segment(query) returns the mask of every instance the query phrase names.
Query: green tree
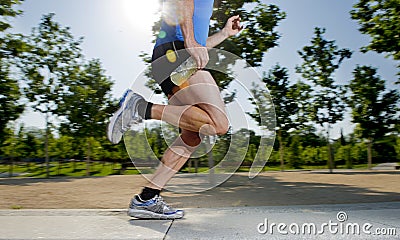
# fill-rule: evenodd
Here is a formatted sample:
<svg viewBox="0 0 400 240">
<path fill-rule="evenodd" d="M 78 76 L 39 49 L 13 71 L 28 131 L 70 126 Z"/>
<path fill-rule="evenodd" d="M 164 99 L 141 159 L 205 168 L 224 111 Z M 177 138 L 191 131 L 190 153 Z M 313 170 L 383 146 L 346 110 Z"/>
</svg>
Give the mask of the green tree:
<svg viewBox="0 0 400 240">
<path fill-rule="evenodd" d="M 59 114 L 64 116 L 66 121 L 61 124 L 60 130 L 63 134 L 76 137 L 84 140 L 85 144 L 87 165 L 87 175 L 90 175 L 90 163 L 93 152 L 93 144 L 98 144 L 97 140 L 105 137 L 106 122 L 116 104 L 111 97 L 111 88 L 113 83 L 109 77 L 105 76 L 105 71 L 102 67 L 99 59 L 93 59 L 84 64 L 82 68 L 76 73 L 77 79 L 68 79 L 66 83 L 68 87 L 68 92 L 63 94 L 62 99 L 64 103 L 58 110 Z"/>
<path fill-rule="evenodd" d="M 9 19 L 21 14 L 21 11 L 15 10 L 14 7 L 22 2 L 18 0 L 0 1 L 0 145 L 6 139 L 7 135 L 6 127 L 9 122 L 17 119 L 24 109 L 24 105 L 20 103 L 21 94 L 17 80 L 11 76 L 11 68 L 14 64 L 13 63 L 14 58 L 18 57 L 22 52 L 26 50 L 26 45 L 21 35 L 6 33 L 12 27 L 10 23 Z"/>
<path fill-rule="evenodd" d="M 245 60 L 252 66 L 260 66 L 265 53 L 270 49 L 277 46 L 280 36 L 276 30 L 279 22 L 286 18 L 286 14 L 279 9 L 279 7 L 273 4 L 266 5 L 259 0 L 236 0 L 232 1 L 220 0 L 216 0 L 214 6 L 214 11 L 211 19 L 213 23 L 210 29 L 210 34 L 219 31 L 225 24 L 228 18 L 236 14 L 240 15 L 242 21 L 246 22 L 246 28 L 237 36 L 226 40 L 219 45 L 218 48 L 229 52 L 241 57 Z M 231 59 L 223 59 L 220 64 L 230 63 Z M 223 86 L 222 81 L 218 86 Z"/>
<path fill-rule="evenodd" d="M 49 174 L 48 137 L 54 122 L 56 116 L 57 118 L 57 109 L 62 103 L 62 96 L 66 89 L 66 82 L 73 81 L 79 61 L 81 57 L 81 50 L 80 48 L 81 40 L 77 40 L 71 35 L 69 27 L 63 27 L 58 23 L 54 21 L 54 14 L 49 14 L 43 16 L 38 27 L 33 29 L 28 41 L 32 49 L 23 56 L 21 63 L 21 70 L 25 76 L 27 87 L 24 89 L 26 97 L 30 100 L 30 105 L 34 110 L 43 114 L 45 119 L 46 132 L 45 147 L 46 166 L 47 178 Z"/>
<path fill-rule="evenodd" d="M 23 137 L 20 141 L 21 146 L 19 150 L 22 154 L 23 153 L 21 157 L 23 158 L 27 168 L 28 173 L 31 169 L 31 162 L 36 160 L 40 157 L 42 148 L 42 142 L 41 140 L 42 136 L 42 132 L 38 129 L 34 127 L 29 127 L 25 128 L 25 127 L 21 130 L 23 130 Z"/>
<path fill-rule="evenodd" d="M 382 138 L 386 134 L 395 131 L 395 125 L 399 123 L 398 113 L 399 109 L 397 105 L 400 99 L 399 92 L 396 90 L 386 91 L 385 86 L 385 80 L 383 80 L 378 76 L 375 68 L 368 66 L 357 66 L 353 73 L 354 77 L 353 78 L 348 86 L 352 94 L 348 103 L 352 110 L 353 122 L 357 124 L 356 132 L 359 136 L 359 137 L 367 140 L 368 166 L 370 169 L 372 165 L 372 148 L 374 140 Z"/>
<path fill-rule="evenodd" d="M 295 129 L 304 124 L 304 115 L 302 112 L 307 104 L 307 100 L 309 97 L 310 88 L 307 84 L 300 82 L 290 85 L 289 80 L 288 71 L 286 67 L 282 67 L 277 64 L 266 74 L 264 73 L 263 81 L 269 89 L 274 105 L 276 118 L 277 124 L 276 122 L 277 137 L 279 145 L 279 152 L 282 172 L 284 169 L 285 146 L 288 141 L 289 135 L 289 131 Z M 264 91 L 263 88 L 256 91 Z M 264 101 L 259 101 L 257 102 L 265 103 Z"/>
<path fill-rule="evenodd" d="M 392 56 L 394 60 L 400 60 L 400 47 L 399 43 L 400 21 L 400 4 L 398 0 L 360 0 L 354 5 L 354 9 L 350 12 L 352 19 L 357 20 L 360 26 L 359 31 L 364 34 L 368 34 L 371 38 L 370 44 L 360 49 L 364 52 L 371 51 L 375 51 L 379 53 L 386 53 L 390 56 Z M 400 84 L 400 81 L 396 82 Z"/>
<path fill-rule="evenodd" d="M 396 141 L 395 150 L 397 154 L 397 160 L 399 160 L 400 162 L 400 137 L 397 137 Z"/>
<path fill-rule="evenodd" d="M 1 146 L 1 150 L 6 157 L 8 158 L 9 168 L 9 177 L 13 177 L 14 165 L 17 158 L 18 160 L 18 153 L 20 153 L 16 150 L 19 148 L 18 143 L 20 142 L 21 136 L 20 138 L 21 131 L 21 127 L 15 128 L 17 127 L 15 127 L 11 129 L 7 129 L 8 131 L 7 138 L 6 138 Z"/>
<path fill-rule="evenodd" d="M 338 49 L 338 47 L 335 43 L 335 41 L 329 41 L 324 39 L 325 30 L 317 27 L 315 30 L 315 36 L 312 38 L 310 46 L 305 46 L 302 50 L 298 52 L 303 61 L 302 65 L 296 67 L 296 71 L 302 75 L 302 77 L 310 81 L 314 90 L 310 116 L 313 121 L 325 128 L 328 145 L 328 161 L 330 172 L 332 172 L 333 166 L 333 160 L 331 152 L 330 137 L 330 132 L 331 126 L 339 121 L 343 120 L 344 115 L 345 105 L 341 98 L 341 94 L 337 93 L 341 91 L 341 87 L 334 82 L 333 74 L 339 67 L 344 59 L 350 58 L 352 54 L 349 49 Z"/>
<path fill-rule="evenodd" d="M 159 159 L 161 159 L 163 153 L 166 149 L 167 148 L 167 144 L 166 143 L 162 137 L 163 136 L 161 128 L 155 124 L 153 125 L 155 126 L 150 126 L 149 129 L 146 129 L 146 134 L 148 143 L 156 157 Z"/>
<path fill-rule="evenodd" d="M 303 148 L 301 144 L 300 136 L 298 135 L 293 135 L 290 140 L 289 150 L 288 155 L 288 161 L 290 166 L 297 169 L 301 167 L 302 161 L 301 154 L 303 150 Z"/>
<path fill-rule="evenodd" d="M 61 163 L 68 158 L 69 158 L 74 155 L 75 151 L 73 144 L 73 138 L 69 136 L 60 136 L 59 138 L 51 139 L 51 141 L 49 141 L 49 156 L 54 159 L 58 161 L 57 175 L 60 175 Z"/>
</svg>

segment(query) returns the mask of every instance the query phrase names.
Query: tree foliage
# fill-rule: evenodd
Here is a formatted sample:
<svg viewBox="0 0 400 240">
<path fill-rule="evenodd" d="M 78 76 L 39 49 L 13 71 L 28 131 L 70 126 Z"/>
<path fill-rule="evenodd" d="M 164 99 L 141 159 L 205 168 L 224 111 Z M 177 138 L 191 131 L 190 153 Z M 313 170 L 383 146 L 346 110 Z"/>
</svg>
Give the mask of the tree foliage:
<svg viewBox="0 0 400 240">
<path fill-rule="evenodd" d="M 313 105 L 311 111 L 311 119 L 322 126 L 324 123 L 333 124 L 343 119 L 344 107 L 340 94 L 336 94 L 340 91 L 340 86 L 336 85 L 335 83 L 333 74 L 339 67 L 344 59 L 350 58 L 352 54 L 349 49 L 338 49 L 338 47 L 333 40 L 331 41 L 324 39 L 325 30 L 317 27 L 315 30 L 315 36 L 312 38 L 310 46 L 305 46 L 302 51 L 298 52 L 303 61 L 302 65 L 296 68 L 297 72 L 301 74 L 303 78 L 310 81 L 313 85 L 314 93 Z"/>
<path fill-rule="evenodd" d="M 387 91 L 385 85 L 385 81 L 378 76 L 375 68 L 368 66 L 357 66 L 353 73 L 354 77 L 353 78 L 348 86 L 352 94 L 348 103 L 352 110 L 353 123 L 358 123 L 359 127 L 357 130 L 359 137 L 366 139 L 370 138 L 375 139 L 381 138 L 386 134 L 394 130 L 395 124 L 399 124 L 398 113 L 399 109 L 397 105 L 400 99 L 399 92 L 396 90 Z"/>
<path fill-rule="evenodd" d="M 286 14 L 280 10 L 278 6 L 273 4 L 267 5 L 258 0 L 236 0 L 234 1 L 218 0 L 215 3 L 215 8 L 211 20 L 215 22 L 211 25 L 210 34 L 220 30 L 225 24 L 228 18 L 239 13 L 242 21 L 246 24 L 246 28 L 237 36 L 226 40 L 220 44 L 219 48 L 241 57 L 253 67 L 260 66 L 264 55 L 269 49 L 278 46 L 278 41 L 280 36 L 276 30 L 276 28 L 281 20 L 285 19 Z"/>
<path fill-rule="evenodd" d="M 399 43 L 400 21 L 400 2 L 397 0 L 359 0 L 359 2 L 354 5 L 354 8 L 351 12 L 352 19 L 357 20 L 360 25 L 359 31 L 364 34 L 368 34 L 371 38 L 370 44 L 362 48 L 362 52 L 375 51 L 379 53 L 386 53 L 391 56 L 396 60 L 400 60 L 400 47 Z"/>
<path fill-rule="evenodd" d="M 106 121 L 115 106 L 115 102 L 111 96 L 111 88 L 113 84 L 112 80 L 105 75 L 105 71 L 102 67 L 99 59 L 93 59 L 84 64 L 76 73 L 76 79 L 69 79 L 64 86 L 68 86 L 68 91 L 63 94 L 63 103 L 58 111 L 59 115 L 63 115 L 66 121 L 62 123 L 60 129 L 62 133 L 80 138 L 91 137 L 100 138 L 105 137 Z"/>
<path fill-rule="evenodd" d="M 60 24 L 54 21 L 54 14 L 49 14 L 43 16 L 39 25 L 37 28 L 33 28 L 32 33 L 29 39 L 29 43 L 32 47 L 30 51 L 23 56 L 21 69 L 25 76 L 27 87 L 24 89 L 27 97 L 30 100 L 31 106 L 34 110 L 47 115 L 56 115 L 58 104 L 62 102 L 62 96 L 66 90 L 66 83 L 76 76 L 76 72 L 81 55 L 81 50 L 80 48 L 81 40 L 76 40 L 72 35 L 69 28 L 62 27 Z"/>
<path fill-rule="evenodd" d="M 382 80 L 377 74 L 376 69 L 368 66 L 357 66 L 353 73 L 354 77 L 348 86 L 352 93 L 352 94 L 348 103 L 352 110 L 353 122 L 357 124 L 356 133 L 360 138 L 367 140 L 368 146 L 368 159 L 369 167 L 371 167 L 372 161 L 372 153 L 374 141 L 381 139 L 388 133 L 395 130 L 395 126 L 400 122 L 398 113 L 399 109 L 397 105 L 400 99 L 399 92 L 396 90 L 386 91 L 385 84 L 385 80 Z"/>
<path fill-rule="evenodd" d="M 16 120 L 23 111 L 25 106 L 19 101 L 21 97 L 21 93 L 18 82 L 11 74 L 11 67 L 14 66 L 14 58 L 26 50 L 26 45 L 21 35 L 8 33 L 7 31 L 12 27 L 9 21 L 9 19 L 21 14 L 21 11 L 15 10 L 15 6 L 22 2 L 18 0 L 11 0 L 7 1 L 1 1 L 0 6 L 0 144 L 5 140 L 7 124 L 11 121 Z"/>
<path fill-rule="evenodd" d="M 68 87 L 68 91 L 63 94 L 62 101 L 58 113 L 64 116 L 66 121 L 61 124 L 60 130 L 63 134 L 77 138 L 84 142 L 83 146 L 87 162 L 87 175 L 90 175 L 90 162 L 92 158 L 99 158 L 101 146 L 99 140 L 105 137 L 106 122 L 111 113 L 115 105 L 110 93 L 113 83 L 110 78 L 105 76 L 105 70 L 102 68 L 101 63 L 98 59 L 93 59 L 84 64 L 76 73 L 76 79 L 71 79 L 64 84 Z"/>
</svg>

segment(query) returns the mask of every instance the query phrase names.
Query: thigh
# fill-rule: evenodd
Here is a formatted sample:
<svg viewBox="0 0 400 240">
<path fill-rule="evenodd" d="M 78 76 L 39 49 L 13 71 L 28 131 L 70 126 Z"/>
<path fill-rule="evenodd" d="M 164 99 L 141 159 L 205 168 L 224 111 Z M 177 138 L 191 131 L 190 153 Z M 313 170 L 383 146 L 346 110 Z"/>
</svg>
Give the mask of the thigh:
<svg viewBox="0 0 400 240">
<path fill-rule="evenodd" d="M 169 100 L 171 104 L 176 105 L 189 105 L 196 106 L 207 112 L 211 118 L 219 118 L 221 117 L 226 118 L 225 104 L 224 103 L 220 93 L 219 88 L 216 84 L 210 73 L 206 71 L 198 71 L 189 79 L 182 85 L 174 88 L 174 95 L 171 96 Z"/>
</svg>

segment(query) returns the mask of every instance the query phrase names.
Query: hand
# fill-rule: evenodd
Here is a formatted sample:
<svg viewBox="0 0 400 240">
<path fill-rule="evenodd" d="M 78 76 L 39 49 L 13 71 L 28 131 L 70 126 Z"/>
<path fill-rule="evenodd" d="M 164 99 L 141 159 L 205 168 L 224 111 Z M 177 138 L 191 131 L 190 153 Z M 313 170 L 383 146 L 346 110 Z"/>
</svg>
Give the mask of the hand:
<svg viewBox="0 0 400 240">
<path fill-rule="evenodd" d="M 208 49 L 205 47 L 201 45 L 196 42 L 191 42 L 193 43 L 185 43 L 185 47 L 186 49 L 195 61 L 197 65 L 198 69 L 204 69 L 206 66 L 209 60 Z"/>
<path fill-rule="evenodd" d="M 244 27 L 240 25 L 240 16 L 238 15 L 234 16 L 233 16 L 228 19 L 226 24 L 224 28 L 222 29 L 227 37 L 229 37 L 235 35 L 240 32 L 243 28 Z"/>
</svg>

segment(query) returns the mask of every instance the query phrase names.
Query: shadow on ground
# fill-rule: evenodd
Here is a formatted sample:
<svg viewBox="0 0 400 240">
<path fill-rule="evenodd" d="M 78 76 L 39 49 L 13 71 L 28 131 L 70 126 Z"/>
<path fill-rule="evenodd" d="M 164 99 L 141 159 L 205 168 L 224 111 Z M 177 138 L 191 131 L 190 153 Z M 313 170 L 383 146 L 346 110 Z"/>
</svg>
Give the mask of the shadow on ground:
<svg viewBox="0 0 400 240">
<path fill-rule="evenodd" d="M 73 180 L 86 179 L 103 178 L 105 177 L 93 177 L 95 176 L 87 177 L 63 177 L 57 176 L 59 177 L 41 178 L 0 178 L 0 185 L 7 185 L 24 186 L 28 186 L 33 184 L 44 183 L 51 183 L 68 182 L 75 181 Z"/>
<path fill-rule="evenodd" d="M 177 203 L 177 206 L 190 208 L 207 207 L 256 206 L 293 205 L 335 204 L 383 202 L 400 201 L 400 186 L 389 190 L 382 190 L 374 184 L 374 178 L 379 178 L 384 176 L 394 185 L 398 185 L 392 181 L 397 180 L 398 184 L 400 176 L 397 172 L 373 172 L 351 173 L 349 172 L 332 174 L 328 176 L 324 173 L 315 173 L 309 172 L 306 179 L 298 174 L 287 173 L 283 179 L 279 173 L 276 178 L 274 173 L 260 175 L 253 179 L 249 179 L 244 173 L 240 175 L 236 174 L 227 181 L 214 189 L 199 193 L 184 194 L 172 192 L 165 192 L 165 199 L 172 203 Z M 361 181 L 370 181 L 371 184 L 365 183 L 366 187 L 360 187 L 357 185 L 363 185 Z M 358 178 L 364 174 L 364 178 Z M 336 183 L 346 181 L 346 183 Z M 355 177 L 356 180 L 351 180 Z"/>
</svg>

